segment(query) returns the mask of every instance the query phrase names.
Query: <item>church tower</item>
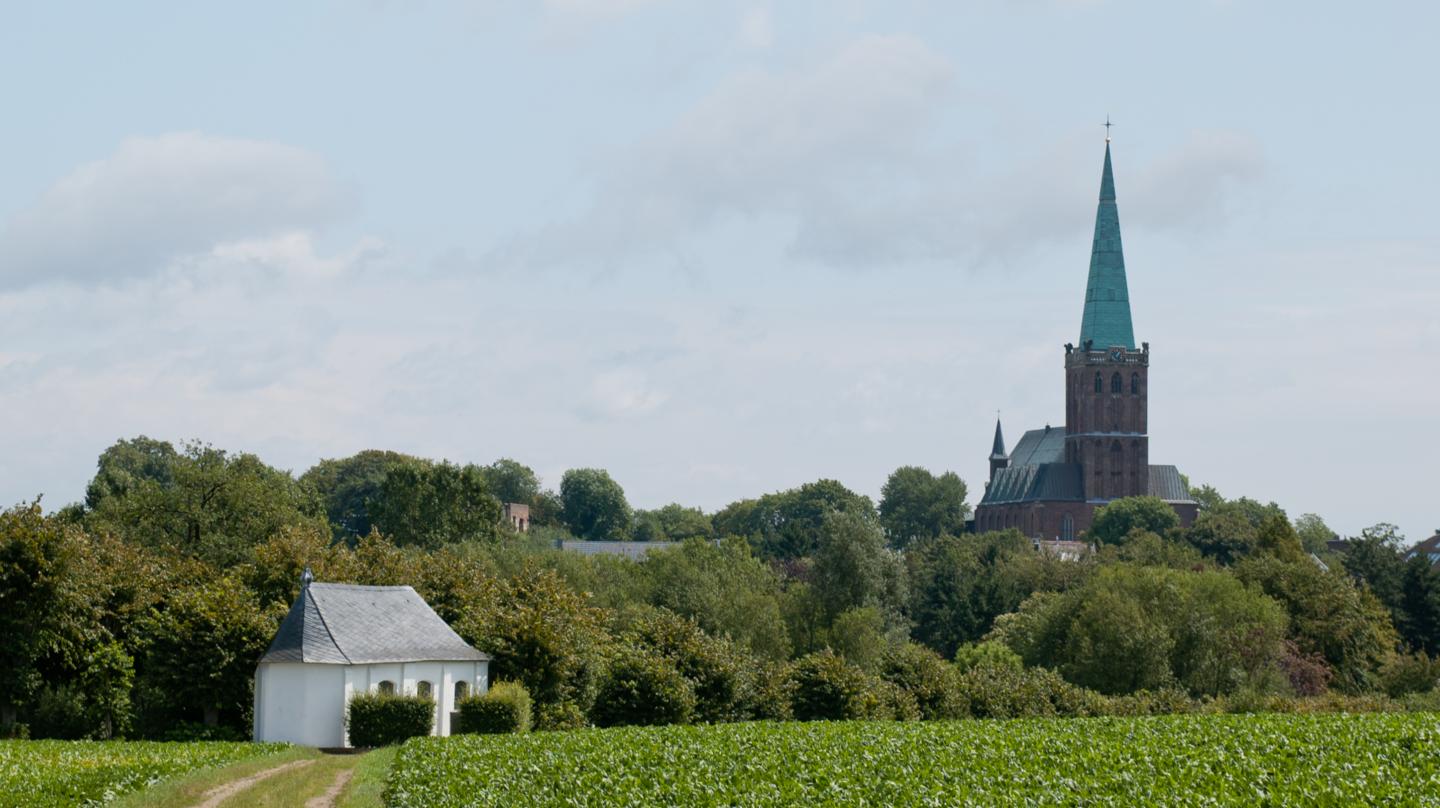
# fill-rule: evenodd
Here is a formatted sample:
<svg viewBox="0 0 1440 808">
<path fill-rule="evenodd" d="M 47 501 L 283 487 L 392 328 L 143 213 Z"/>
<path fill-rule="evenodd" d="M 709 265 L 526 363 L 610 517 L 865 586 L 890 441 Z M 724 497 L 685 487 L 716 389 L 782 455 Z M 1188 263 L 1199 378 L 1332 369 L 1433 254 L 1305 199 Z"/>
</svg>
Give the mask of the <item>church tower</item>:
<svg viewBox="0 0 1440 808">
<path fill-rule="evenodd" d="M 1091 502 L 1150 493 L 1147 412 L 1149 345 L 1144 343 L 1137 349 L 1133 333 L 1109 143 L 1107 139 L 1079 344 L 1065 346 L 1066 396 L 1065 462 L 1080 465 L 1084 498 Z"/>
</svg>

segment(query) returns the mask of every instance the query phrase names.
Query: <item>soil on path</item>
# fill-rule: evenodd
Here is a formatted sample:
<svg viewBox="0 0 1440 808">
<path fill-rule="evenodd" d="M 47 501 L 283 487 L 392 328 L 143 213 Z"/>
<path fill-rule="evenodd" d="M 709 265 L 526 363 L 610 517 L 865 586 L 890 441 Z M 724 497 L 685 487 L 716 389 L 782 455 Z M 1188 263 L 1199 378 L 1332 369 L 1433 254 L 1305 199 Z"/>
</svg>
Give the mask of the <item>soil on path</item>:
<svg viewBox="0 0 1440 808">
<path fill-rule="evenodd" d="M 305 808 L 335 808 L 338 799 L 354 773 L 354 768 L 348 768 L 338 772 L 334 781 L 326 792 L 307 801 Z"/>
<path fill-rule="evenodd" d="M 194 808 L 218 808 L 224 801 L 262 781 L 290 770 L 308 766 L 315 763 L 315 759 L 306 759 L 292 762 L 261 771 L 243 778 L 235 780 L 205 792 L 202 802 L 198 803 Z"/>
</svg>

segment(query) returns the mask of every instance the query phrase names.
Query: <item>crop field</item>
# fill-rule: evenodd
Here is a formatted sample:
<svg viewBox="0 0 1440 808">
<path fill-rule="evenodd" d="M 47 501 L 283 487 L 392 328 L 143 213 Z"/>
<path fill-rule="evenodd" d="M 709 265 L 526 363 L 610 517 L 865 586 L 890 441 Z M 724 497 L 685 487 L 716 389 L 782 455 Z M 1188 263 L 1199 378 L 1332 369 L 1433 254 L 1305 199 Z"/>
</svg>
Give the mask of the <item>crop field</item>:
<svg viewBox="0 0 1440 808">
<path fill-rule="evenodd" d="M 927 723 L 762 723 L 691 727 L 636 728 L 412 740 L 400 750 L 387 787 L 387 803 L 395 808 L 436 808 L 456 806 L 514 806 L 1049 805 L 1440 805 L 1440 714 L 1413 713 L 1352 715 L 1201 715 L 1142 718 L 1053 719 Z"/>
<path fill-rule="evenodd" d="M 281 750 L 284 745 L 210 742 L 181 743 L 53 741 L 0 741 L 0 807 L 51 808 L 104 804 L 120 796 L 158 782 L 206 768 L 224 765 Z"/>
</svg>

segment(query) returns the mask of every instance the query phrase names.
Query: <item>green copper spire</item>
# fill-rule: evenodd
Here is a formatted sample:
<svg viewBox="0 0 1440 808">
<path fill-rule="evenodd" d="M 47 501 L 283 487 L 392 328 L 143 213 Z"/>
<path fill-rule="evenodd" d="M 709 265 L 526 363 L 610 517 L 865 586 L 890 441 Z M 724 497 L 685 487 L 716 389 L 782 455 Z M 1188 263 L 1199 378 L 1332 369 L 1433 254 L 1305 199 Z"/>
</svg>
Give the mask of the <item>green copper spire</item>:
<svg viewBox="0 0 1440 808">
<path fill-rule="evenodd" d="M 1101 186 L 1084 307 L 1080 344 L 1083 348 L 1087 341 L 1093 341 L 1092 349 L 1099 350 L 1119 345 L 1133 350 L 1135 346 L 1128 295 L 1109 143 L 1107 139 Z"/>
</svg>

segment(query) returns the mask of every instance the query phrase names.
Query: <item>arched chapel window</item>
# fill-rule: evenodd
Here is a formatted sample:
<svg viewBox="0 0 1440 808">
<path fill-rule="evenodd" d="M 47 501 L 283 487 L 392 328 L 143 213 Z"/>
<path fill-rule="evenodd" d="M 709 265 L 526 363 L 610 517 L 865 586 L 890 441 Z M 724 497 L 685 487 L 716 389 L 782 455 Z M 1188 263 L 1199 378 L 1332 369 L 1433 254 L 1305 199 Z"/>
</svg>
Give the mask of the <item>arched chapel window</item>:
<svg viewBox="0 0 1440 808">
<path fill-rule="evenodd" d="M 457 703 L 469 696 L 469 683 L 463 680 L 455 682 L 454 687 L 454 698 Z"/>
<path fill-rule="evenodd" d="M 1066 541 L 1074 541 L 1074 527 L 1073 518 L 1069 513 L 1062 516 L 1060 528 L 1060 539 Z"/>
<path fill-rule="evenodd" d="M 423 698 L 431 698 L 433 693 L 433 685 L 428 681 L 423 681 L 417 682 L 416 695 Z"/>
<path fill-rule="evenodd" d="M 1112 376 L 1111 385 L 1111 393 L 1119 393 L 1123 392 L 1123 381 L 1121 375 L 1117 372 Z"/>
<path fill-rule="evenodd" d="M 382 695 L 394 695 L 395 691 L 395 686 L 393 682 L 389 680 L 381 680 L 377 686 L 377 692 Z"/>
<path fill-rule="evenodd" d="M 1099 393 L 1103 392 L 1103 378 L 1102 374 L 1097 372 L 1095 378 L 1095 392 Z"/>
<path fill-rule="evenodd" d="M 1140 391 L 1140 382 L 1138 373 L 1132 373 L 1131 378 L 1131 395 L 1138 395 Z"/>
</svg>

